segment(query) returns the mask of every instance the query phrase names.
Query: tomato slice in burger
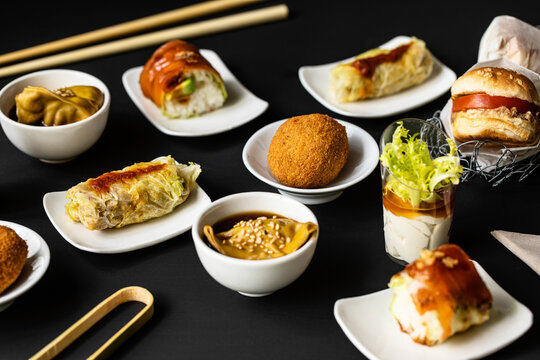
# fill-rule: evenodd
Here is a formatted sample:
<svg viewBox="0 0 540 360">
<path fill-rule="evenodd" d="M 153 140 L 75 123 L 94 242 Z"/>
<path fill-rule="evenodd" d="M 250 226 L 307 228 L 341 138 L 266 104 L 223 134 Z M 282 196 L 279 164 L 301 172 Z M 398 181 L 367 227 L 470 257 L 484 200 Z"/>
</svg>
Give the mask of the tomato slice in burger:
<svg viewBox="0 0 540 360">
<path fill-rule="evenodd" d="M 521 99 L 504 97 L 502 96 L 493 96 L 485 94 L 472 94 L 470 95 L 460 96 L 453 99 L 452 111 L 455 112 L 471 109 L 494 109 L 503 106 L 509 109 L 516 108 L 519 113 L 525 113 L 529 111 L 534 114 L 537 112 L 539 107 L 533 103 Z"/>
</svg>

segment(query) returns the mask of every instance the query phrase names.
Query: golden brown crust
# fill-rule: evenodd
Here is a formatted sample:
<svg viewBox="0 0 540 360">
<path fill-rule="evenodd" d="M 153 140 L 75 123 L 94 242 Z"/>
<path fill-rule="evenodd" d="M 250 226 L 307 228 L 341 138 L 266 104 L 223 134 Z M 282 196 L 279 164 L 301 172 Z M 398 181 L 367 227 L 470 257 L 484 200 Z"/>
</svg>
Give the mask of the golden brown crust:
<svg viewBox="0 0 540 360">
<path fill-rule="evenodd" d="M 12 284 L 17 279 L 21 272 L 27 259 L 28 249 L 26 242 L 18 236 L 14 230 L 8 227 L 0 225 L 0 294 Z"/>
<path fill-rule="evenodd" d="M 345 127 L 329 116 L 320 114 L 311 114 L 291 118 L 281 125 L 276 132 L 271 142 L 268 154 L 268 164 L 271 171 L 278 181 L 288 186 L 302 188 L 315 188 L 324 186 L 337 177 L 347 160 L 349 149 L 348 139 Z"/>
<path fill-rule="evenodd" d="M 96 178 L 90 179 L 89 178 L 88 183 L 95 191 L 103 193 L 108 193 L 112 185 L 116 183 L 134 179 L 142 175 L 147 174 L 154 172 L 159 172 L 163 167 L 168 165 L 164 163 L 160 164 L 144 164 L 144 163 L 130 170 L 115 171 L 106 173 Z"/>
<path fill-rule="evenodd" d="M 510 147 L 521 147 L 535 144 L 539 140 L 540 132 L 540 119 L 536 116 L 528 112 L 524 114 L 519 113 L 514 109 L 508 109 L 505 107 L 501 107 L 494 109 L 470 109 L 453 113 L 451 118 L 452 132 L 456 141 L 463 142 L 474 140 L 494 140 Z"/>
<path fill-rule="evenodd" d="M 482 67 L 468 71 L 456 80 L 452 86 L 451 90 L 452 96 L 480 93 L 484 93 L 494 96 L 502 96 L 510 98 L 518 98 L 535 104 L 540 106 L 540 99 L 537 91 L 531 80 L 525 76 L 508 69 L 493 67 Z"/>
</svg>

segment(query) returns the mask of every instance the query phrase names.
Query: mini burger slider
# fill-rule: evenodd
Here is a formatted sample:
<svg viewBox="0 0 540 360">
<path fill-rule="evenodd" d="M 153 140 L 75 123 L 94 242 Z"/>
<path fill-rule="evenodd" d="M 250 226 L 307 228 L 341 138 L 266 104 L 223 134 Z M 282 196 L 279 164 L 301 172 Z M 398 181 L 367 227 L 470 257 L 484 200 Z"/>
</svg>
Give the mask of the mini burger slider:
<svg viewBox="0 0 540 360">
<path fill-rule="evenodd" d="M 512 70 L 492 67 L 483 67 L 468 71 L 454 82 L 451 90 L 453 103 L 451 120 L 454 139 L 460 142 L 472 140 L 494 140 L 511 147 L 516 147 L 532 145 L 538 141 L 540 133 L 540 99 L 534 84 L 526 77 Z"/>
</svg>

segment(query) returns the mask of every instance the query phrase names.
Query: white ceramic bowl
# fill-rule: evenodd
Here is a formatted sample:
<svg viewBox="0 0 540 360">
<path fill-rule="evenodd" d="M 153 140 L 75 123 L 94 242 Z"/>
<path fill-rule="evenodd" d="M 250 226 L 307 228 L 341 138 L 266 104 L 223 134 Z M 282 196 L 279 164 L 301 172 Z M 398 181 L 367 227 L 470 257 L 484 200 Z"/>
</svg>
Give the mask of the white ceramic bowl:
<svg viewBox="0 0 540 360">
<path fill-rule="evenodd" d="M 276 193 L 256 192 L 245 192 L 231 195 L 220 199 L 212 203 L 198 215 L 192 227 L 192 235 L 197 253 L 202 264 L 209 274 L 218 282 L 224 286 L 247 296 L 257 297 L 267 295 L 292 283 L 303 273 L 309 264 L 315 251 L 319 231 L 315 232 L 305 244 L 295 252 L 278 258 L 263 260 L 248 260 L 235 258 L 224 255 L 216 251 L 204 240 L 203 229 L 204 225 L 212 225 L 225 218 L 238 214 L 252 212 L 265 212 L 274 213 L 301 222 L 311 222 L 318 225 L 318 221 L 309 208 L 295 200 Z"/>
<path fill-rule="evenodd" d="M 267 125 L 256 132 L 245 144 L 242 155 L 244 164 L 251 173 L 262 181 L 274 187 L 282 194 L 293 198 L 305 204 L 319 204 L 329 202 L 339 197 L 345 189 L 357 183 L 367 177 L 376 167 L 378 163 L 379 149 L 377 143 L 369 133 L 356 125 L 336 119 L 342 125 L 346 128 L 349 145 L 349 154 L 346 164 L 335 179 L 325 186 L 320 188 L 306 189 L 287 186 L 282 184 L 273 176 L 268 165 L 267 157 L 270 144 L 277 130 L 287 119 L 284 119 Z"/>
<path fill-rule="evenodd" d="M 110 104 L 110 94 L 108 89 L 102 81 L 92 75 L 79 71 L 63 69 L 54 69 L 31 73 L 16 79 L 6 85 L 0 92 L 0 123 L 6 135 L 13 145 L 26 154 L 46 162 L 59 163 L 71 160 L 91 147 L 98 140 L 106 126 Z M 104 93 L 104 102 L 100 109 L 93 115 L 76 123 L 58 126 L 47 127 L 22 124 L 8 117 L 9 113 L 15 105 L 15 96 L 27 86 L 40 86 L 51 90 L 74 85 L 88 85 L 95 86 Z"/>
</svg>

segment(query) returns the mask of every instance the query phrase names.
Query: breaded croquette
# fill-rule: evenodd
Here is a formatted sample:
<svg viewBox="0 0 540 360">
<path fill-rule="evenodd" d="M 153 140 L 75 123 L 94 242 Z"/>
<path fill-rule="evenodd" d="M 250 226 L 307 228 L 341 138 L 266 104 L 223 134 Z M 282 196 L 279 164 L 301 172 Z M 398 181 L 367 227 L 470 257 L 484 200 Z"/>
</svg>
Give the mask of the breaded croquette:
<svg viewBox="0 0 540 360">
<path fill-rule="evenodd" d="M 290 118 L 279 127 L 271 142 L 267 158 L 269 167 L 275 178 L 284 185 L 300 188 L 314 188 L 323 187 L 337 177 L 347 160 L 349 149 L 348 139 L 345 127 L 329 116 L 321 114 L 310 114 Z"/>
<path fill-rule="evenodd" d="M 21 272 L 27 259 L 28 251 L 28 247 L 25 241 L 19 237 L 17 233 L 12 229 L 8 227 L 0 225 L 0 294 L 10 286 L 17 279 Z"/>
</svg>

